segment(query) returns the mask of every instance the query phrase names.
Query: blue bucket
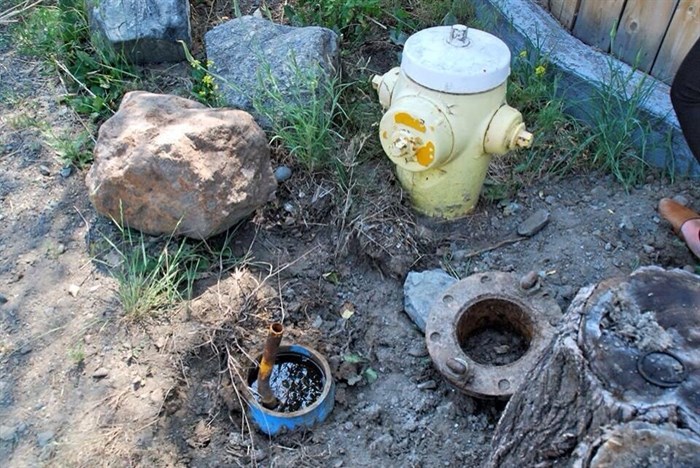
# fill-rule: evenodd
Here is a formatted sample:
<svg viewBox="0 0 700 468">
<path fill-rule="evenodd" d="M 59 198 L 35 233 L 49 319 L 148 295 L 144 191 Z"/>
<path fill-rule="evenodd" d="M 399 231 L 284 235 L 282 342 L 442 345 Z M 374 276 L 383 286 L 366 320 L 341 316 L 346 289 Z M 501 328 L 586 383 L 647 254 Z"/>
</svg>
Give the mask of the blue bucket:
<svg viewBox="0 0 700 468">
<path fill-rule="evenodd" d="M 268 409 L 259 404 L 249 387 L 245 388 L 243 395 L 248 407 L 248 418 L 259 431 L 270 436 L 299 429 L 308 429 L 326 419 L 333 409 L 335 398 L 335 384 L 331 374 L 330 367 L 324 357 L 313 349 L 299 345 L 291 345 L 287 346 L 279 346 L 277 357 L 292 356 L 301 356 L 307 358 L 316 366 L 323 376 L 323 388 L 321 393 L 314 403 L 297 411 L 289 412 L 280 412 Z M 248 386 L 254 381 L 257 375 L 257 367 L 248 370 Z"/>
</svg>

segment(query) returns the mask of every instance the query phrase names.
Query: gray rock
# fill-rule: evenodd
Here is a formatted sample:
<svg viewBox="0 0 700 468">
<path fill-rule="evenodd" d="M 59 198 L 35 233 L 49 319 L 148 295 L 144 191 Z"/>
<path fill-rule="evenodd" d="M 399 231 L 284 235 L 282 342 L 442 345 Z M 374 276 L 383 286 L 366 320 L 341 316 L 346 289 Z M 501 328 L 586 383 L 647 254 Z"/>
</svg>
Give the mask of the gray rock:
<svg viewBox="0 0 700 468">
<path fill-rule="evenodd" d="M 539 278 L 539 274 L 535 271 L 531 271 L 521 277 L 519 285 L 522 289 L 527 290 L 533 288 L 536 284 Z"/>
<path fill-rule="evenodd" d="M 92 377 L 96 379 L 100 379 L 105 377 L 108 375 L 108 371 L 106 368 L 102 367 L 96 370 L 92 375 Z"/>
<path fill-rule="evenodd" d="M 289 179 L 292 175 L 292 171 L 289 167 L 285 166 L 280 166 L 275 169 L 274 174 L 275 179 L 279 183 L 283 182 Z"/>
<path fill-rule="evenodd" d="M 43 448 L 53 441 L 54 437 L 54 432 L 52 431 L 46 431 L 39 433 L 37 436 L 37 442 L 39 446 Z"/>
<path fill-rule="evenodd" d="M 95 160 L 86 178 L 90 199 L 98 212 L 148 234 L 182 235 L 202 240 L 222 232 L 248 216 L 274 196 L 276 184 L 270 163 L 267 136 L 248 113 L 230 109 L 211 109 L 201 104 L 181 97 L 140 92 L 130 92 L 123 98 L 119 111 L 101 126 L 94 152 Z"/>
<path fill-rule="evenodd" d="M 678 203 L 683 206 L 688 206 L 689 202 L 689 201 L 684 195 L 680 194 L 673 196 L 673 198 L 672 199 Z"/>
<path fill-rule="evenodd" d="M 189 0 L 100 0 L 87 3 L 91 29 L 99 34 L 118 51 L 123 51 L 128 59 L 134 63 L 141 64 L 146 63 L 177 62 L 185 59 L 183 47 L 178 41 L 183 41 L 189 46 L 191 41 Z"/>
<path fill-rule="evenodd" d="M 256 114 L 253 102 L 255 96 L 260 97 L 261 82 L 268 70 L 284 99 L 293 101 L 303 98 L 301 104 L 307 101 L 308 96 L 300 96 L 299 74 L 318 73 L 332 76 L 338 56 L 337 35 L 329 29 L 318 27 L 310 27 L 298 28 L 276 24 L 266 20 L 249 16 L 244 16 L 219 25 L 205 34 L 207 58 L 213 62 L 211 68 L 225 102 L 230 106 L 251 112 L 263 126 L 270 126 L 269 118 Z"/>
<path fill-rule="evenodd" d="M 39 169 L 40 174 L 47 177 L 51 175 L 51 170 L 45 165 L 41 165 L 40 164 Z"/>
<path fill-rule="evenodd" d="M 409 272 L 404 285 L 404 309 L 409 316 L 422 332 L 425 332 L 426 322 L 429 316 L 431 306 L 435 299 L 439 297 L 440 293 L 456 282 L 458 280 L 439 269 L 420 272 Z"/>
<path fill-rule="evenodd" d="M 13 426 L 4 425 L 0 425 L 0 441 L 9 442 L 13 441 L 16 436 L 16 428 Z"/>
<path fill-rule="evenodd" d="M 549 220 L 550 213 L 546 210 L 542 209 L 535 212 L 518 226 L 517 231 L 520 236 L 531 237 L 545 227 Z"/>
<path fill-rule="evenodd" d="M 0 305 L 4 304 L 8 302 L 8 299 L 2 294 L 0 294 Z"/>
</svg>

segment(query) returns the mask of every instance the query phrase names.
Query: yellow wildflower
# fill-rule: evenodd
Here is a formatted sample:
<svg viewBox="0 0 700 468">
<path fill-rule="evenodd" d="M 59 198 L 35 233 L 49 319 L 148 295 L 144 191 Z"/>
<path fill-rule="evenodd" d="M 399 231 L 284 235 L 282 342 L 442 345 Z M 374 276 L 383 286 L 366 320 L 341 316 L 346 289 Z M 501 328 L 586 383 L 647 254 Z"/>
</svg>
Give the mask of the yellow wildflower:
<svg viewBox="0 0 700 468">
<path fill-rule="evenodd" d="M 540 65 L 535 68 L 535 75 L 538 77 L 540 77 L 545 74 L 546 70 L 546 68 L 544 65 Z"/>
<path fill-rule="evenodd" d="M 526 50 L 522 50 L 519 54 L 520 57 L 522 58 L 526 58 L 527 56 L 527 52 Z"/>
<path fill-rule="evenodd" d="M 202 83 L 207 86 L 209 86 L 213 85 L 213 78 L 211 75 L 207 74 L 202 79 Z"/>
</svg>

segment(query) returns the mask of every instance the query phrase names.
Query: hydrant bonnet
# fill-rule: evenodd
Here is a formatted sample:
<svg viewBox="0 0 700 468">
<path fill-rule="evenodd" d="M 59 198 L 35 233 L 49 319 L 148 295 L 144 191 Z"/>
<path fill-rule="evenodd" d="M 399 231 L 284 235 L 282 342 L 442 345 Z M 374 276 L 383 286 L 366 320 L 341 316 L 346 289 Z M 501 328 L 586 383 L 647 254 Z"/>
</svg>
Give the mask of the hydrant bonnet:
<svg viewBox="0 0 700 468">
<path fill-rule="evenodd" d="M 510 73 L 510 51 L 507 45 L 498 38 L 486 32 L 461 25 L 428 28 L 410 36 L 404 47 L 400 69 L 413 81 L 432 90 L 456 94 L 467 94 L 483 92 L 494 88 L 505 82 Z"/>
</svg>

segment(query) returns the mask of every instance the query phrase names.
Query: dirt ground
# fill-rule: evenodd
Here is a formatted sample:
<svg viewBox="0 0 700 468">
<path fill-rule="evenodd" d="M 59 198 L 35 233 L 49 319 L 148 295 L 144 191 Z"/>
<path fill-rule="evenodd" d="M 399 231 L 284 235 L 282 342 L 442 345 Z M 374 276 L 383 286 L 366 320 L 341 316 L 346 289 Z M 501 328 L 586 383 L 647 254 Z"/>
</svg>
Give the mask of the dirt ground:
<svg viewBox="0 0 700 468">
<path fill-rule="evenodd" d="M 126 320 L 115 293 L 116 280 L 94 260 L 94 238 L 109 231 L 109 222 L 96 215 L 87 198 L 83 171 L 63 177 L 52 151 L 43 144 L 39 131 L 22 123 L 30 119 L 47 122 L 57 131 L 79 131 L 80 122 L 57 98 L 65 92 L 54 75 L 43 73 L 41 65 L 18 55 L 8 40 L 0 42 L 0 408 L 0 458 L 3 466 L 395 466 L 479 466 L 488 454 L 490 439 L 505 402 L 475 400 L 457 392 L 433 369 L 421 333 L 403 311 L 403 281 L 408 271 L 440 267 L 462 277 L 481 271 L 540 272 L 543 284 L 564 310 L 580 287 L 648 265 L 695 270 L 694 259 L 654 210 L 660 196 L 681 196 L 700 209 L 698 182 L 678 180 L 673 183 L 657 173 L 649 176 L 646 184 L 627 193 L 608 176 L 595 174 L 538 182 L 500 203 L 481 201 L 472 217 L 449 223 L 438 223 L 413 216 L 386 159 L 372 160 L 357 168 L 357 184 L 381 187 L 381 196 L 355 198 L 357 216 L 340 221 L 337 188 L 323 179 L 304 176 L 299 170 L 278 190 L 278 199 L 229 234 L 235 256 L 247 259 L 226 269 L 214 269 L 197 283 L 195 299 L 170 313 L 139 322 Z M 230 377 L 247 364 L 245 356 L 259 352 L 268 321 L 283 320 L 288 340 L 310 344 L 329 358 L 337 381 L 336 407 L 326 422 L 310 431 L 271 438 L 247 431 Z M 489 249 L 514 236 L 518 224 L 539 208 L 551 213 L 549 225 L 531 238 Z M 352 354 L 364 360 L 350 365 L 342 357 Z M 350 318 L 340 317 L 350 303 L 355 313 Z M 376 371 L 377 380 L 367 379 L 368 367 Z"/>
</svg>

